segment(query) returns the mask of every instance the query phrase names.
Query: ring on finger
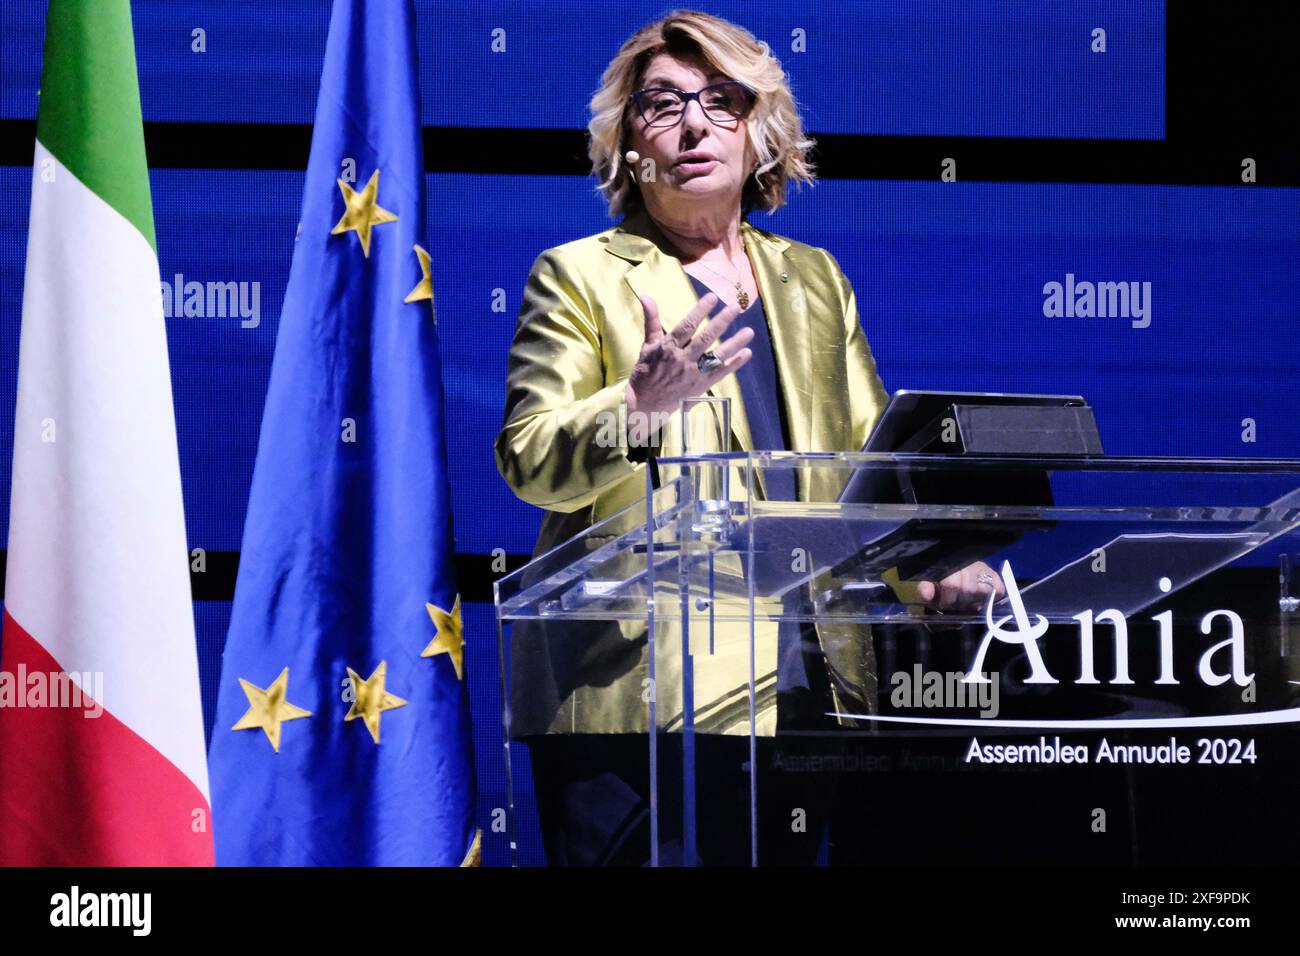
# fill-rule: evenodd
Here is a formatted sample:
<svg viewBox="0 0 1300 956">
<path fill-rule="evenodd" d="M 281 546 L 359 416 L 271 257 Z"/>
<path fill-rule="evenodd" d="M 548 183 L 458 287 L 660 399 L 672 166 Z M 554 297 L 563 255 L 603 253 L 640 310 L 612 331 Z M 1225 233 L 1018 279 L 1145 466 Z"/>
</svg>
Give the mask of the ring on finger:
<svg viewBox="0 0 1300 956">
<path fill-rule="evenodd" d="M 697 361 L 697 366 L 700 372 L 706 374 L 711 372 L 722 366 L 725 362 L 711 349 L 701 354 Z"/>
</svg>

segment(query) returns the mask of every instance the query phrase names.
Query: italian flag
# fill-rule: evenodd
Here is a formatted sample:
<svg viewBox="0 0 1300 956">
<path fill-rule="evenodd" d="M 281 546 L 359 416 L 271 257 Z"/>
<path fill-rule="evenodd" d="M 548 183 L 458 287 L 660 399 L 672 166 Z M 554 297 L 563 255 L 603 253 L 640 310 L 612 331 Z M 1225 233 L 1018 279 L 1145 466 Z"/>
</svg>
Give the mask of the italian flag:
<svg viewBox="0 0 1300 956">
<path fill-rule="evenodd" d="M 24 288 L 0 675 L 0 865 L 210 865 L 213 861 L 208 788 L 178 455 L 129 0 L 51 0 L 48 10 Z"/>
</svg>

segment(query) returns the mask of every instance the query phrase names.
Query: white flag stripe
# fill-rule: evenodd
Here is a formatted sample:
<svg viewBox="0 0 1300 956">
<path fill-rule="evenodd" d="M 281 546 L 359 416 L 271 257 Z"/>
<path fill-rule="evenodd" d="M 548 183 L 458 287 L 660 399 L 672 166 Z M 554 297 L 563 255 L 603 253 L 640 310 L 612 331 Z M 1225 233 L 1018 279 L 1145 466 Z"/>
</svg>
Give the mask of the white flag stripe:
<svg viewBox="0 0 1300 956">
<path fill-rule="evenodd" d="M 23 307 L 6 597 L 7 612 L 69 672 L 102 672 L 104 706 L 184 772 L 207 799 L 208 787 L 177 448 L 157 257 L 138 230 L 82 183 L 37 142 Z"/>
</svg>

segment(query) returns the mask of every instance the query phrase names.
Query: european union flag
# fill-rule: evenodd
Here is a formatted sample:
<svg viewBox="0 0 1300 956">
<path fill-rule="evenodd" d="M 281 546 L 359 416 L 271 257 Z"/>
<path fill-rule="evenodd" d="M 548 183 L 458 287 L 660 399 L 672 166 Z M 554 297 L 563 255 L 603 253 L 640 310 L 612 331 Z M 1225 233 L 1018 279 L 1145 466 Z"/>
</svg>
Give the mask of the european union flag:
<svg viewBox="0 0 1300 956">
<path fill-rule="evenodd" d="M 453 865 L 478 862 L 479 842 L 474 826 L 475 784 L 444 437 L 443 397 L 428 255 L 423 246 L 424 182 L 413 3 L 409 0 L 335 0 L 332 13 L 299 229 L 279 329 L 254 472 L 210 754 L 216 862 L 226 865 Z"/>
</svg>

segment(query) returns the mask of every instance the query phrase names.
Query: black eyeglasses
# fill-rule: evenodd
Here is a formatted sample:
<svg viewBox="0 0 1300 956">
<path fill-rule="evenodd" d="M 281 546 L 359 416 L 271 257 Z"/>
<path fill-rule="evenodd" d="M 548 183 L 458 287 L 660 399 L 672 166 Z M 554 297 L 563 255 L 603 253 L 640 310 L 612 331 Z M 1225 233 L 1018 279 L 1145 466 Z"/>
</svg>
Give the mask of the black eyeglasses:
<svg viewBox="0 0 1300 956">
<path fill-rule="evenodd" d="M 687 104 L 692 100 L 698 101 L 705 115 L 714 123 L 724 125 L 736 122 L 747 114 L 756 100 L 756 94 L 747 86 L 737 81 L 725 81 L 709 85 L 695 92 L 686 92 L 672 87 L 653 87 L 641 89 L 629 95 L 629 99 L 636 107 L 647 126 L 659 128 L 676 126 L 685 114 Z"/>
</svg>

